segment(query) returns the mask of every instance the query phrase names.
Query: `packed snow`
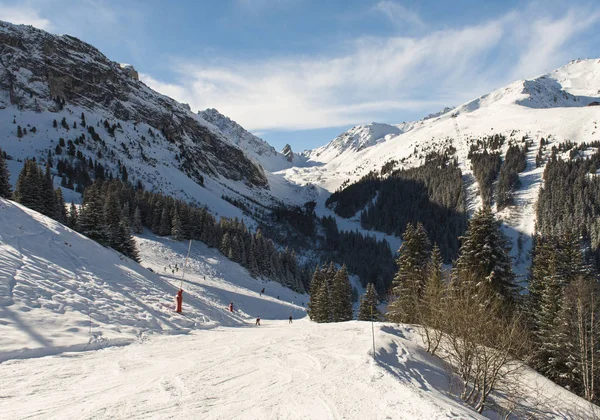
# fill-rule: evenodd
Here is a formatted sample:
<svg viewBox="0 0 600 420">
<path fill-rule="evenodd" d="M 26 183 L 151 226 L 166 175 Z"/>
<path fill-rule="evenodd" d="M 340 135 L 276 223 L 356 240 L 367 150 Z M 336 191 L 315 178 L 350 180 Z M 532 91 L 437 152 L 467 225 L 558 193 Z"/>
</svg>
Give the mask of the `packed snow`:
<svg viewBox="0 0 600 420">
<path fill-rule="evenodd" d="M 454 396 L 453 376 L 441 360 L 425 352 L 414 326 L 354 321 L 334 324 L 314 324 L 304 315 L 307 298 L 277 284 L 251 278 L 245 270 L 199 242 L 193 242 L 185 275 L 182 271 L 189 244 L 147 234 L 136 238 L 141 251 L 141 266 L 51 220 L 11 201 L 0 200 L 0 378 L 0 410 L 6 418 L 196 418 L 359 419 L 368 418 L 407 419 L 482 418 Z M 589 403 L 527 369 L 522 376 L 520 396 L 499 394 L 495 397 L 517 417 L 528 411 L 538 418 L 584 418 L 594 414 Z M 173 295 L 182 284 L 184 291 L 183 314 L 174 313 Z M 488 411 L 483 414 L 497 419 L 497 412 Z M 228 310 L 229 301 L 234 303 L 234 313 Z M 253 325 L 259 315 L 261 326 Z"/>
</svg>

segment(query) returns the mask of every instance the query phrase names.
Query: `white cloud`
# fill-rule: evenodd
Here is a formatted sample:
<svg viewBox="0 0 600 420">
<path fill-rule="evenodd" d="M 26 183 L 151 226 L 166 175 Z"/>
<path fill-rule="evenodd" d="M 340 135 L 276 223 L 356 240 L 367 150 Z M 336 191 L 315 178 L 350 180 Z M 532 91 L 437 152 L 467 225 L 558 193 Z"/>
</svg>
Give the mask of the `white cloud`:
<svg viewBox="0 0 600 420">
<path fill-rule="evenodd" d="M 453 92 L 475 77 L 477 72 L 476 61 L 502 38 L 505 29 L 498 21 L 462 29 L 435 32 L 420 38 L 395 37 L 386 39 L 366 38 L 355 41 L 348 53 L 344 55 L 282 58 L 251 62 L 227 62 L 215 65 L 180 62 L 175 67 L 180 74 L 178 83 L 165 84 L 145 75 L 140 76 L 146 83 L 157 90 L 191 105 L 192 109 L 217 108 L 250 130 L 302 129 L 330 127 L 374 120 L 383 112 L 410 110 L 430 110 L 447 105 L 446 101 L 425 93 L 437 85 L 444 91 L 444 84 L 453 84 Z"/>
<path fill-rule="evenodd" d="M 525 74 L 531 76 L 541 74 L 549 69 L 565 64 L 567 60 L 575 59 L 573 48 L 564 48 L 567 43 L 575 36 L 585 31 L 600 20 L 600 12 L 592 12 L 577 10 L 571 10 L 559 19 L 544 17 L 533 22 L 526 32 L 520 30 L 522 43 L 526 46 L 512 74 L 516 77 Z"/>
<path fill-rule="evenodd" d="M 7 21 L 16 24 L 20 24 L 31 25 L 38 28 L 46 30 L 51 29 L 51 24 L 50 20 L 40 17 L 38 11 L 28 6 L 11 6 L 0 4 L 0 20 Z"/>
<path fill-rule="evenodd" d="M 425 26 L 419 15 L 415 12 L 408 9 L 400 3 L 390 0 L 381 0 L 373 7 L 373 11 L 382 13 L 395 24 L 399 25 L 405 23 L 420 27 Z"/>
</svg>

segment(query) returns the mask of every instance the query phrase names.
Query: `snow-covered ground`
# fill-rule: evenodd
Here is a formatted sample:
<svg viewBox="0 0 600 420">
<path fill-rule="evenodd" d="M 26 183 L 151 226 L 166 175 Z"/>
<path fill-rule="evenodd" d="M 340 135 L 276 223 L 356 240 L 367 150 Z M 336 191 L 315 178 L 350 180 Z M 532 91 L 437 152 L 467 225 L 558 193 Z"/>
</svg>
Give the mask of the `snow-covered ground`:
<svg viewBox="0 0 600 420">
<path fill-rule="evenodd" d="M 113 418 L 256 419 L 395 419 L 482 418 L 453 395 L 449 371 L 441 360 L 425 352 L 414 327 L 381 323 L 374 324 L 375 358 L 370 323 L 355 321 L 333 324 L 314 324 L 305 315 L 306 295 L 300 295 L 275 283 L 252 279 L 246 270 L 200 243 L 193 241 L 185 279 L 181 270 L 189 244 L 147 234 L 136 238 L 143 258 L 141 266 L 41 215 L 12 202 L 0 200 L 0 411 L 2 418 L 38 418 L 83 419 Z M 531 371 L 523 372 L 521 389 L 516 394 L 515 419 L 532 412 L 535 418 L 589 418 L 593 413 L 588 403 Z M 174 314 L 172 297 L 182 282 L 184 290 L 183 314 Z M 262 326 L 253 326 L 256 315 L 262 318 Z M 235 313 L 227 311 L 228 302 L 234 302 Z M 485 412 L 486 417 L 498 418 L 495 412 Z M 287 323 L 291 314 L 295 322 Z"/>
<path fill-rule="evenodd" d="M 72 350 L 84 350 L 118 344 L 128 344 L 145 335 L 156 333 L 181 334 L 194 330 L 222 325 L 244 325 L 255 317 L 282 319 L 292 315 L 296 318 L 303 317 L 306 298 L 274 282 L 262 282 L 249 276 L 246 270 L 200 242 L 193 242 L 189 268 L 184 281 L 184 314 L 173 312 L 174 296 L 181 283 L 181 269 L 174 274 L 163 269 L 169 265 L 182 267 L 187 251 L 187 244 L 153 236 L 137 238 L 144 261 L 142 266 L 88 239 L 52 220 L 10 201 L 0 199 L 0 361 L 15 358 L 35 357 Z M 232 300 L 237 310 L 232 314 L 224 310 Z M 265 288 L 266 295 L 260 296 L 261 288 Z"/>
</svg>

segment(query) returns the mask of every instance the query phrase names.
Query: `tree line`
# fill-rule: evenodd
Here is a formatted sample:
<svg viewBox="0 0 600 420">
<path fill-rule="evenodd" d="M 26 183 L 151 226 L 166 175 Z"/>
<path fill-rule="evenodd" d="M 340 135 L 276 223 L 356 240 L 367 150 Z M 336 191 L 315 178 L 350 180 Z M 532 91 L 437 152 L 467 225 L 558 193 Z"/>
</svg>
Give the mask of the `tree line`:
<svg viewBox="0 0 600 420">
<path fill-rule="evenodd" d="M 465 206 L 465 198 L 461 172 L 456 161 L 445 154 L 432 153 L 427 156 L 425 164 L 420 167 L 396 171 L 380 182 L 378 199 L 366 207 L 361 214 L 361 226 L 366 229 L 373 229 L 400 237 L 409 223 L 422 223 L 426 229 L 430 240 L 437 243 L 445 262 L 449 262 L 456 257 L 459 246 L 458 237 L 464 233 L 467 221 Z"/>
<path fill-rule="evenodd" d="M 279 251 L 271 239 L 264 237 L 260 229 L 252 234 L 242 220 L 222 218 L 218 221 L 204 208 L 194 206 L 165 195 L 148 191 L 118 179 L 109 180 L 97 179 L 83 190 L 83 202 L 79 210 L 72 202 L 67 212 L 60 187 L 54 190 L 49 161 L 43 171 L 34 160 L 25 160 L 23 169 L 19 175 L 14 193 L 11 192 L 8 172 L 5 160 L 6 154 L 0 150 L 0 196 L 14 199 L 18 202 L 66 225 L 101 244 L 112 248 L 137 261 L 139 257 L 132 233 L 143 233 L 144 226 L 160 236 L 170 235 L 176 240 L 199 240 L 219 250 L 223 255 L 247 268 L 252 276 L 269 278 L 301 293 L 307 289 L 310 281 L 310 271 L 298 264 L 295 251 L 287 249 Z"/>
<path fill-rule="evenodd" d="M 498 182 L 496 190 L 496 203 L 499 211 L 510 205 L 514 204 L 513 195 L 514 191 L 520 187 L 521 183 L 518 174 L 526 169 L 526 161 L 528 149 L 527 142 L 521 147 L 515 144 L 510 145 L 506 153 L 505 158 L 500 169 L 498 177 Z"/>
</svg>

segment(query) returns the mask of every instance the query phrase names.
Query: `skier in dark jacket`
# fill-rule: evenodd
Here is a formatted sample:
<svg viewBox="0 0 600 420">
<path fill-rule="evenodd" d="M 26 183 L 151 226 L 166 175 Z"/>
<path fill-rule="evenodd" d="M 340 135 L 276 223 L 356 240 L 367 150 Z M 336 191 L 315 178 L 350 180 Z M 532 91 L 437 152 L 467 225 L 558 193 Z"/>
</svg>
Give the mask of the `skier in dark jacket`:
<svg viewBox="0 0 600 420">
<path fill-rule="evenodd" d="M 290 315 L 289 318 L 289 322 L 291 325 L 292 321 L 292 315 Z"/>
<path fill-rule="evenodd" d="M 255 323 L 255 326 L 260 326 L 260 316 L 258 316 Z"/>
</svg>

